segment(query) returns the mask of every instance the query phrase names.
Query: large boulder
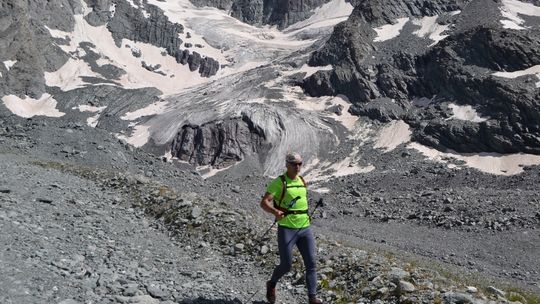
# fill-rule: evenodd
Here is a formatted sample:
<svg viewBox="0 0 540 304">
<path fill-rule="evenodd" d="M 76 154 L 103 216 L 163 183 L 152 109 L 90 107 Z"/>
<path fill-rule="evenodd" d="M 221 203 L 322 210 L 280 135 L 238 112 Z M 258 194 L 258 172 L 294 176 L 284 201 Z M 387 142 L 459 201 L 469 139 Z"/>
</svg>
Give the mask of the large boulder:
<svg viewBox="0 0 540 304">
<path fill-rule="evenodd" d="M 182 126 L 172 144 L 172 154 L 179 159 L 195 165 L 211 165 L 212 167 L 219 168 L 230 166 L 242 160 L 247 156 L 257 154 L 265 140 L 265 136 L 263 132 L 252 124 L 246 116 L 242 118 L 233 118 L 222 121 L 213 122 L 198 126 L 192 125 Z"/>
</svg>

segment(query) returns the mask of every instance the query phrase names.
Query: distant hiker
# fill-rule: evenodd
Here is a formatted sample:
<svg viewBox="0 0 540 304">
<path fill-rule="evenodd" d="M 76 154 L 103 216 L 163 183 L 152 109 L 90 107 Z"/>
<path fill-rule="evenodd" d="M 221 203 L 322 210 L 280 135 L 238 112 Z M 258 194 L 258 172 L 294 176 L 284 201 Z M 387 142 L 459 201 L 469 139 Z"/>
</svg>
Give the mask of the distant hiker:
<svg viewBox="0 0 540 304">
<path fill-rule="evenodd" d="M 290 153 L 286 155 L 286 173 L 273 180 L 268 186 L 266 193 L 261 201 L 260 205 L 267 212 L 272 213 L 275 217 L 278 224 L 278 244 L 280 259 L 280 263 L 274 270 L 270 279 L 266 284 L 266 297 L 268 302 L 275 303 L 276 299 L 276 285 L 280 278 L 290 271 L 292 264 L 292 252 L 295 244 L 302 256 L 306 270 L 306 278 L 309 300 L 309 304 L 320 304 L 323 302 L 316 298 L 317 289 L 316 260 L 316 246 L 310 225 L 310 218 L 308 214 L 307 188 L 304 180 L 299 174 L 302 164 L 302 157 L 297 153 Z"/>
</svg>

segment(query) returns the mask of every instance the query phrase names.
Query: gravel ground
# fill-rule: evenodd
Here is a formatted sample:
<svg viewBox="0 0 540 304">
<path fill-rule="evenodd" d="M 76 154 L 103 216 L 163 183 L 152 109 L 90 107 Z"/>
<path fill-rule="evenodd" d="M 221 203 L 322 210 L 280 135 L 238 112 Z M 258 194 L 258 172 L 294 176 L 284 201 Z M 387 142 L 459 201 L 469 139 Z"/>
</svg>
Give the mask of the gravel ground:
<svg viewBox="0 0 540 304">
<path fill-rule="evenodd" d="M 11 116 L 0 120 L 0 209 L 1 243 L 0 268 L 5 275 L 0 283 L 0 303 L 244 303 L 255 291 L 254 304 L 263 299 L 262 287 L 277 259 L 274 240 L 269 239 L 263 245 L 255 241 L 272 221 L 257 205 L 269 179 L 253 175 L 229 177 L 223 174 L 205 182 L 196 174 L 140 150 L 132 149 L 105 132 L 60 120 L 24 120 Z M 501 290 L 513 286 L 539 294 L 539 237 L 536 217 L 538 167 L 514 177 L 492 177 L 473 170 L 449 171 L 426 162 L 401 157 L 402 151 L 396 150 L 397 155 L 366 153 L 365 158 L 377 166 L 384 163 L 400 170 L 340 178 L 318 185 L 331 188 L 331 194 L 312 194 L 312 198 L 324 197 L 328 204 L 316 218 L 314 228 L 318 236 L 321 295 L 327 302 L 392 303 L 407 301 L 422 303 L 467 301 L 473 303 L 503 302 L 509 294 Z M 303 303 L 305 299 L 301 264 L 297 258 L 294 269 L 279 287 L 281 303 Z M 470 216 L 477 222 L 487 223 L 509 214 L 519 218 L 496 226 L 484 225 L 438 225 L 440 213 L 443 221 L 457 216 L 465 201 L 473 211 L 493 205 L 491 213 L 478 212 Z M 436 213 L 432 219 L 423 216 L 425 209 Z M 526 204 L 510 204 L 516 200 L 530 202 Z M 470 187 L 470 180 L 475 180 L 478 187 Z"/>
<path fill-rule="evenodd" d="M 242 261 L 238 263 L 230 256 L 218 254 L 208 245 L 186 245 L 173 237 L 159 223 L 145 215 L 143 209 L 132 208 L 126 195 L 92 181 L 57 170 L 28 163 L 26 158 L 7 154 L 0 154 L 1 187 L 0 210 L 1 243 L 0 268 L 3 274 L 0 286 L 0 303 L 73 303 L 69 300 L 90 303 L 174 303 L 193 303 L 237 303 L 265 281 L 266 275 L 250 269 Z M 285 303 L 297 303 L 293 297 L 282 293 Z"/>
</svg>

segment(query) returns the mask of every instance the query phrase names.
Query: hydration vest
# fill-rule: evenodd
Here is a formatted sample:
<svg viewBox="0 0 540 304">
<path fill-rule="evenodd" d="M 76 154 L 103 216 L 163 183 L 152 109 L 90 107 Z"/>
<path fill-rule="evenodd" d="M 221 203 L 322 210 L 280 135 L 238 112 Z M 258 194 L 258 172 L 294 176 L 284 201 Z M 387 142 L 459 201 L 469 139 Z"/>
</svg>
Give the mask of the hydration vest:
<svg viewBox="0 0 540 304">
<path fill-rule="evenodd" d="M 285 212 L 286 215 L 293 214 L 307 214 L 309 210 L 290 210 L 288 209 L 294 206 L 283 207 L 283 201 L 286 193 L 287 187 L 287 183 L 285 175 L 281 175 L 280 178 L 282 182 L 282 189 L 281 194 L 279 200 L 274 199 L 274 207 L 279 210 Z M 305 181 L 302 176 L 299 176 L 302 182 L 303 186 L 293 186 L 296 187 L 303 187 L 307 189 L 307 185 Z"/>
</svg>

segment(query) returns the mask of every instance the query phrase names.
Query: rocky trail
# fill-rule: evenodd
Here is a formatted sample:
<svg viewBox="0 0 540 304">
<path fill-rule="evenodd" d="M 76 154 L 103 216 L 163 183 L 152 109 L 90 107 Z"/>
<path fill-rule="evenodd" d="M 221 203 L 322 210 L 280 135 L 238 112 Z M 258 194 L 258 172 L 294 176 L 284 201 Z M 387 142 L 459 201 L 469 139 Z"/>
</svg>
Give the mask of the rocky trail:
<svg viewBox="0 0 540 304">
<path fill-rule="evenodd" d="M 53 169 L 31 164 L 14 156 L 1 155 L 2 179 L 0 216 L 2 252 L 1 257 L 2 281 L 0 303 L 121 303 L 179 303 L 213 303 L 233 303 L 234 298 L 245 294 L 254 288 L 255 283 L 265 281 L 257 272 L 243 270 L 230 258 L 217 254 L 203 242 L 190 246 L 172 238 L 139 208 L 132 208 L 126 195 L 103 187 L 95 182 Z"/>
<path fill-rule="evenodd" d="M 3 147 L 0 153 L 0 218 L 2 251 L 0 257 L 2 275 L 0 303 L 243 303 L 255 293 L 250 303 L 264 303 L 263 285 L 277 259 L 275 239 L 267 238 L 261 243 L 257 241 L 271 222 L 258 208 L 255 199 L 266 181 L 253 175 L 242 182 L 202 181 L 190 172 L 181 170 L 138 149 L 126 149 L 123 143 L 89 131 L 84 141 L 77 134 L 87 128 L 58 127 L 62 122 L 37 126 L 30 120 L 3 130 L 1 137 Z M 476 281 L 454 275 L 461 273 L 468 278 L 472 272 L 453 266 L 455 261 L 442 261 L 443 267 L 437 268 L 431 261 L 440 257 L 435 242 L 432 255 L 421 252 L 430 246 L 414 244 L 415 240 L 440 238 L 442 234 L 433 232 L 430 238 L 429 229 L 421 226 L 410 231 L 417 238 L 404 239 L 396 232 L 405 227 L 393 220 L 379 224 L 368 217 L 362 220 L 351 218 L 354 214 L 344 214 L 339 206 L 330 204 L 317 216 L 315 227 L 318 236 L 321 297 L 329 303 L 478 303 L 503 302 L 509 299 L 526 301 L 527 292 L 512 293 L 496 287 L 501 281 L 497 279 L 475 286 Z M 305 291 L 301 261 L 297 255 L 293 270 L 279 286 L 280 303 L 305 303 Z M 103 148 L 87 149 L 83 153 L 63 152 L 70 143 L 70 134 L 82 145 L 94 142 Z M 57 138 L 44 135 L 65 132 L 62 145 L 55 144 Z M 448 259 L 470 263 L 461 256 L 449 254 Z M 458 231 L 456 240 L 455 247 L 462 239 Z M 343 228 L 352 227 L 357 227 L 346 234 Z M 426 257 L 429 263 L 420 263 L 421 257 Z M 34 137 L 36 131 L 43 137 Z"/>
</svg>

